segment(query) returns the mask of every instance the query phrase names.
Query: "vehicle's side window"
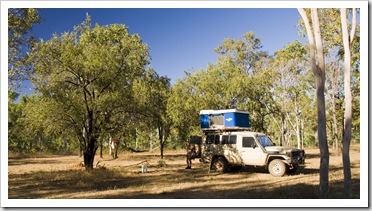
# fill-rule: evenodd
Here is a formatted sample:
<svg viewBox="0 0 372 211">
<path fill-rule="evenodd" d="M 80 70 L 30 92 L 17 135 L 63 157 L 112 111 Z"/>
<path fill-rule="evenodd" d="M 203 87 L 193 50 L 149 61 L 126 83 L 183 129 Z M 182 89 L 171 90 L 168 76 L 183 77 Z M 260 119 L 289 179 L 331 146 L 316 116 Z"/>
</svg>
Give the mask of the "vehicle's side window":
<svg viewBox="0 0 372 211">
<path fill-rule="evenodd" d="M 206 138 L 206 144 L 213 144 L 214 142 L 214 135 L 207 135 Z"/>
<path fill-rule="evenodd" d="M 253 144 L 255 144 L 255 141 L 253 137 L 243 137 L 242 143 L 242 147 L 245 148 L 252 147 Z"/>
<path fill-rule="evenodd" d="M 227 135 L 223 135 L 222 138 L 222 144 L 228 144 L 229 136 Z"/>
<path fill-rule="evenodd" d="M 215 135 L 214 140 L 214 144 L 220 144 L 220 136 L 219 135 Z"/>
<path fill-rule="evenodd" d="M 206 144 L 220 144 L 220 136 L 218 135 L 207 135 L 206 138 Z"/>
<path fill-rule="evenodd" d="M 230 135 L 229 144 L 236 144 L 237 136 L 235 135 Z"/>
<path fill-rule="evenodd" d="M 235 135 L 229 135 L 231 136 L 227 135 L 223 135 L 222 138 L 222 144 L 236 144 L 237 136 Z"/>
</svg>

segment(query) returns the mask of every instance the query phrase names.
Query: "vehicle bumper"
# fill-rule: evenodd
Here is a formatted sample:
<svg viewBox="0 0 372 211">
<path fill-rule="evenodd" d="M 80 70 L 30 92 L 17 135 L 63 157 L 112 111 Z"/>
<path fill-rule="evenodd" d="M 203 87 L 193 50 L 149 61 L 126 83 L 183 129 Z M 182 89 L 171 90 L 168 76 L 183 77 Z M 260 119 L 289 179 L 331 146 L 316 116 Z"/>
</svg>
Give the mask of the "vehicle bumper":
<svg viewBox="0 0 372 211">
<path fill-rule="evenodd" d="M 298 157 L 294 158 L 291 158 L 284 160 L 285 163 L 289 165 L 301 165 L 305 164 L 305 157 Z"/>
</svg>

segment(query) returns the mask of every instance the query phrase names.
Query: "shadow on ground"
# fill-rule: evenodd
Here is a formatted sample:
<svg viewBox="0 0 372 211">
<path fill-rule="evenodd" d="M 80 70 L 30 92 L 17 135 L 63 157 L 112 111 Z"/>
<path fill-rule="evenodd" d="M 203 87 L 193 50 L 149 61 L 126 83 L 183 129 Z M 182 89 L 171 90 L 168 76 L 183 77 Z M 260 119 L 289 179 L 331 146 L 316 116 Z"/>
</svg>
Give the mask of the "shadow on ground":
<svg viewBox="0 0 372 211">
<path fill-rule="evenodd" d="M 9 199 L 63 198 L 64 195 L 69 195 L 69 198 L 78 198 L 81 194 L 82 198 L 133 199 L 244 199 L 318 199 L 319 185 L 306 184 L 302 182 L 296 184 L 288 185 L 284 182 L 289 179 L 302 179 L 307 177 L 306 174 L 313 174 L 319 171 L 315 169 L 304 169 L 297 175 L 278 178 L 271 177 L 264 169 L 259 169 L 243 168 L 241 171 L 223 175 L 215 173 L 209 173 L 204 169 L 200 168 L 196 168 L 189 170 L 185 170 L 183 165 L 176 165 L 171 168 L 152 168 L 148 174 L 142 174 L 138 172 L 127 174 L 122 174 L 123 169 L 96 169 L 91 172 L 87 172 L 83 170 L 53 171 L 55 172 L 36 172 L 14 175 L 9 175 Z M 343 181 L 333 181 L 330 183 L 331 191 L 331 198 L 342 198 Z M 352 198 L 360 198 L 360 180 L 355 178 L 352 182 L 353 186 L 353 194 Z M 146 187 L 171 187 L 175 187 L 167 190 L 160 190 L 155 192 L 146 192 Z M 223 180 L 225 183 L 229 178 L 228 187 L 221 186 L 218 180 Z M 259 177 L 270 178 L 270 180 L 260 182 Z M 178 187 L 180 185 L 192 182 L 192 186 Z M 84 193 L 95 193 L 88 196 L 84 196 Z"/>
</svg>

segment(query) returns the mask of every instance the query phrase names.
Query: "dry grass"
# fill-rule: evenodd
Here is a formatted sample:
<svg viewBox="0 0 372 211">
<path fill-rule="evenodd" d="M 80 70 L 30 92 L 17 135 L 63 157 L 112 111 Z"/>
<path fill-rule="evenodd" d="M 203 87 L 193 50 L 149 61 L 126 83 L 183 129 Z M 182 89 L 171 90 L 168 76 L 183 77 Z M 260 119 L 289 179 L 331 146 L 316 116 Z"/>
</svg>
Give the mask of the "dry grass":
<svg viewBox="0 0 372 211">
<path fill-rule="evenodd" d="M 273 177 L 263 169 L 255 168 L 244 168 L 238 172 L 226 174 L 208 173 L 208 165 L 193 161 L 193 166 L 191 170 L 185 169 L 186 163 L 184 151 L 166 153 L 165 158 L 161 161 L 158 154 L 146 153 L 120 153 L 118 159 L 113 159 L 106 155 L 102 158 L 96 157 L 95 165 L 99 160 L 99 167 L 90 172 L 85 171 L 81 164 L 82 158 L 75 156 L 54 156 L 30 158 L 9 157 L 8 166 L 8 191 L 9 199 L 37 199 L 41 198 L 86 199 L 96 198 L 129 199 L 213 199 L 217 198 L 232 199 L 253 199 L 257 198 L 264 199 L 319 199 L 319 149 L 306 149 L 307 155 L 306 166 L 293 175 L 289 175 L 279 178 Z M 341 155 L 331 154 L 329 175 L 331 198 L 341 198 L 343 186 L 343 172 Z M 352 198 L 360 198 L 360 166 L 359 145 L 353 145 L 351 149 L 352 179 Z M 147 173 L 141 173 L 141 161 L 147 161 L 150 165 Z"/>
</svg>

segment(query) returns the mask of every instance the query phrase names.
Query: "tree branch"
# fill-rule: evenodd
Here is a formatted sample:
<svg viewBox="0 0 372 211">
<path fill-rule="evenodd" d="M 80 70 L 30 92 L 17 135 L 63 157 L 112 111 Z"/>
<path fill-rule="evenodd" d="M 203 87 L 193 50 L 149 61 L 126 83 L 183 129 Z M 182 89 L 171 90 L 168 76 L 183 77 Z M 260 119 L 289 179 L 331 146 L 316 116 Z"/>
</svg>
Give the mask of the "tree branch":
<svg viewBox="0 0 372 211">
<path fill-rule="evenodd" d="M 351 45 L 354 39 L 353 40 L 356 30 L 356 8 L 353 8 L 352 10 L 353 14 L 352 23 L 352 27 L 350 35 L 350 45 Z"/>
</svg>

